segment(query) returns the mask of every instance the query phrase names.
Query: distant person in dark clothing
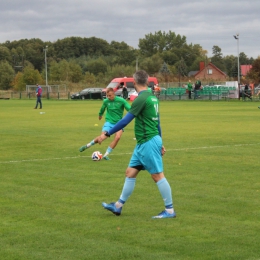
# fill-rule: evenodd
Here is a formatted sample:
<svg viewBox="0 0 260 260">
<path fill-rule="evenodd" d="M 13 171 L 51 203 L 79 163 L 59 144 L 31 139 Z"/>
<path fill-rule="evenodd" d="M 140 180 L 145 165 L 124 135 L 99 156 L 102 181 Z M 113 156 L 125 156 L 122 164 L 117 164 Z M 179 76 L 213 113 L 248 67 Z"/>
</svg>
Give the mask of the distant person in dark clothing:
<svg viewBox="0 0 260 260">
<path fill-rule="evenodd" d="M 41 86 L 37 84 L 36 93 L 36 97 L 37 97 L 36 101 L 36 105 L 34 109 L 37 109 L 38 105 L 39 102 L 40 105 L 40 109 L 42 109 L 42 103 L 41 98 L 42 94 L 42 90 Z"/>
<path fill-rule="evenodd" d="M 124 85 L 122 89 L 123 98 L 126 100 L 127 98 L 128 100 L 128 94 L 127 87 Z"/>
<path fill-rule="evenodd" d="M 194 95 L 194 99 L 197 99 L 198 97 L 198 92 L 201 88 L 201 82 L 199 79 L 195 82 Z"/>
<path fill-rule="evenodd" d="M 251 96 L 251 91 L 250 93 L 248 84 L 245 84 L 244 90 L 244 94 L 246 98 L 247 97 L 251 99 L 252 99 Z"/>
</svg>

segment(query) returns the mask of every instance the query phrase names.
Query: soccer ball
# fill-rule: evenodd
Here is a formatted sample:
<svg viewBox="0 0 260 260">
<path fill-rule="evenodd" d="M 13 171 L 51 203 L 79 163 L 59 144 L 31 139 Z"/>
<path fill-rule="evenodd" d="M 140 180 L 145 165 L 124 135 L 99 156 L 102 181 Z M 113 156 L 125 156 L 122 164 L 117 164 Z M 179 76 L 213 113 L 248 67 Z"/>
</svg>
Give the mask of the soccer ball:
<svg viewBox="0 0 260 260">
<path fill-rule="evenodd" d="M 98 161 L 102 159 L 102 153 L 98 152 L 100 151 L 97 151 L 93 152 L 93 153 L 91 157 L 93 161 Z"/>
</svg>

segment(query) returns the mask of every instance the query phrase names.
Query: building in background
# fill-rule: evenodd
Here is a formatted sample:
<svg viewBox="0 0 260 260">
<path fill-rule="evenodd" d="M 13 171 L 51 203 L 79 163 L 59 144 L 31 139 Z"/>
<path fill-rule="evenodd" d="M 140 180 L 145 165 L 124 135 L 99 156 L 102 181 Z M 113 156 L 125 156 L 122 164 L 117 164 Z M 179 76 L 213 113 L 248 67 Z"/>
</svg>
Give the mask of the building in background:
<svg viewBox="0 0 260 260">
<path fill-rule="evenodd" d="M 241 76 L 244 77 L 245 77 L 252 67 L 252 65 L 241 65 L 240 67 L 241 71 L 240 69 L 241 73 Z"/>
<path fill-rule="evenodd" d="M 212 63 L 210 61 L 205 67 L 205 63 L 206 62 L 202 61 L 200 63 L 200 69 L 194 76 L 195 79 L 205 79 L 221 81 L 226 81 L 227 77 L 226 73 L 225 73 L 218 68 Z"/>
</svg>

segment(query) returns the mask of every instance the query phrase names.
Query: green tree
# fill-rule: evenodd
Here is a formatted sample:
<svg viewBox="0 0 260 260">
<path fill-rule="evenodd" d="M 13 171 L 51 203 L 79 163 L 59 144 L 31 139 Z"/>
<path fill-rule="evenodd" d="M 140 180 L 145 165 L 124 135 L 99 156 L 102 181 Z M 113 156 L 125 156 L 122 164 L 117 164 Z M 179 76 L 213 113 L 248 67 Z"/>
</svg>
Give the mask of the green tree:
<svg viewBox="0 0 260 260">
<path fill-rule="evenodd" d="M 58 62 L 54 61 L 52 61 L 51 63 L 50 61 L 49 72 L 49 77 L 51 81 L 61 81 L 61 72 Z"/>
<path fill-rule="evenodd" d="M 176 63 L 179 59 L 179 58 L 176 54 L 175 52 L 171 51 L 164 51 L 161 55 L 162 58 L 167 64 L 172 65 Z"/>
<path fill-rule="evenodd" d="M 223 59 L 223 54 L 221 52 L 221 48 L 217 46 L 214 45 L 212 49 L 213 53 L 213 56 L 211 58 L 211 62 L 217 67 L 224 72 L 225 71 L 226 71 L 225 65 Z"/>
<path fill-rule="evenodd" d="M 18 72 L 15 77 L 12 83 L 14 90 L 19 91 L 21 91 L 25 89 L 26 83 L 25 83 L 23 78 L 23 74 L 22 72 Z"/>
<path fill-rule="evenodd" d="M 199 66 L 200 62 L 203 61 L 207 64 L 209 62 L 206 62 L 205 57 L 197 57 L 193 62 L 189 68 L 189 71 L 199 71 L 200 67 Z"/>
<path fill-rule="evenodd" d="M 51 81 L 56 81 L 61 82 L 65 81 L 66 82 L 70 81 L 71 77 L 71 72 L 70 63 L 64 59 L 63 58 L 60 62 L 52 61 L 50 62 L 49 71 L 49 76 Z M 82 75 L 82 71 L 80 67 L 80 69 Z M 46 73 L 44 72 L 44 70 L 42 74 Z"/>
<path fill-rule="evenodd" d="M 28 67 L 24 68 L 23 75 L 23 82 L 25 83 L 24 88 L 25 90 L 26 85 L 34 85 L 43 81 L 42 77 L 41 76 L 41 75 L 38 70 L 35 69 L 30 67 L 29 65 Z"/>
<path fill-rule="evenodd" d="M 237 77 L 237 57 L 236 57 L 232 55 L 229 55 L 223 58 L 223 60 L 226 68 L 226 72 L 229 77 Z"/>
<path fill-rule="evenodd" d="M 163 74 L 170 74 L 170 70 L 169 70 L 167 65 L 166 62 L 164 62 L 159 72 Z"/>
<path fill-rule="evenodd" d="M 248 58 L 248 56 L 243 52 L 242 51 L 239 55 L 239 61 L 241 65 L 247 65 L 252 64 L 252 60 Z"/>
<path fill-rule="evenodd" d="M 38 70 L 35 70 L 32 66 L 28 66 L 24 68 L 23 72 L 18 72 L 15 77 L 13 81 L 13 86 L 15 90 L 17 90 L 22 91 L 26 89 L 26 85 L 35 85 L 35 84 L 43 82 L 43 80 Z"/>
<path fill-rule="evenodd" d="M 99 74 L 95 76 L 96 80 L 96 83 L 100 86 L 102 86 L 104 83 L 105 75 L 104 74 L 100 72 L 101 73 L 97 73 Z"/>
<path fill-rule="evenodd" d="M 21 43 L 23 47 L 22 47 L 25 55 L 24 59 L 27 60 L 35 66 L 33 67 L 39 71 L 41 71 L 44 67 L 45 61 L 44 57 L 44 53 L 43 50 L 46 45 L 43 41 L 37 38 L 32 38 L 34 39 L 26 40 L 28 39 L 25 40 Z"/>
<path fill-rule="evenodd" d="M 91 38 L 85 38 L 84 41 L 84 54 L 92 57 L 96 57 L 104 55 L 105 56 L 111 55 L 111 48 L 108 42 L 105 40 L 99 38 L 93 37 L 89 37 Z"/>
<path fill-rule="evenodd" d="M 247 77 L 249 79 L 253 81 L 255 82 L 253 83 L 259 84 L 260 82 L 260 56 L 253 62 L 251 70 L 248 72 Z"/>
<path fill-rule="evenodd" d="M 164 62 L 159 72 L 161 73 L 164 78 L 164 81 L 167 82 L 168 82 L 169 77 L 170 73 L 170 69 L 169 71 L 167 64 Z"/>
<path fill-rule="evenodd" d="M 11 62 L 12 58 L 11 60 L 11 54 L 10 50 L 6 47 L 2 46 L 0 46 L 0 61 L 6 61 Z"/>
<path fill-rule="evenodd" d="M 93 74 L 96 75 L 98 75 L 100 73 L 104 73 L 102 74 L 106 73 L 107 69 L 107 65 L 105 61 L 100 58 L 98 59 L 89 61 L 87 64 L 87 71 L 88 71 Z"/>
<path fill-rule="evenodd" d="M 152 56 L 153 55 L 157 53 L 162 53 L 162 52 L 171 50 L 174 48 L 181 48 L 185 46 L 186 44 L 186 38 L 185 36 L 177 35 L 173 32 L 169 31 L 168 33 L 159 31 L 152 34 L 152 33 L 145 35 L 145 39 L 139 39 L 139 43 L 140 53 L 146 57 Z"/>
<path fill-rule="evenodd" d="M 76 83 L 80 82 L 83 78 L 82 70 L 80 66 L 74 61 L 70 61 L 72 62 L 69 62 L 69 78 L 71 82 Z"/>
<path fill-rule="evenodd" d="M 59 64 L 60 82 L 61 81 L 69 81 L 69 74 L 70 72 L 69 63 L 64 59 L 60 61 Z"/>
<path fill-rule="evenodd" d="M 135 71 L 135 67 L 131 66 L 120 65 L 116 65 L 109 68 L 106 74 L 109 79 L 109 81 L 114 78 L 119 77 L 132 77 Z"/>
<path fill-rule="evenodd" d="M 178 70 L 178 75 L 181 76 L 187 76 L 188 74 L 188 69 L 185 61 L 182 57 L 181 60 L 176 63 L 175 66 Z"/>
<path fill-rule="evenodd" d="M 112 41 L 110 45 L 113 52 L 113 54 L 117 57 L 114 59 L 114 63 L 113 65 L 117 64 L 124 65 L 129 65 L 135 61 L 138 53 L 137 54 L 137 50 L 129 46 L 124 42 L 119 43 L 119 42 Z M 112 65 L 111 63 L 110 65 Z"/>
<path fill-rule="evenodd" d="M 81 56 L 84 52 L 84 47 L 83 40 L 79 37 L 68 37 L 66 38 L 57 40 L 53 45 L 55 52 L 56 59 L 60 60 L 65 59 L 67 59 L 75 57 L 75 58 Z"/>
<path fill-rule="evenodd" d="M 159 71 L 163 63 L 163 61 L 159 54 L 156 54 L 149 58 L 145 58 L 140 64 L 140 68 L 146 70 L 148 74 L 153 75 Z"/>
<path fill-rule="evenodd" d="M 0 89 L 4 89 L 5 90 L 10 88 L 11 87 L 11 83 L 14 77 L 14 71 L 11 65 L 6 61 L 0 61 Z"/>
<path fill-rule="evenodd" d="M 84 78 L 84 80 L 87 84 L 88 85 L 90 86 L 95 84 L 96 80 L 95 76 L 89 72 L 86 72 Z"/>
</svg>

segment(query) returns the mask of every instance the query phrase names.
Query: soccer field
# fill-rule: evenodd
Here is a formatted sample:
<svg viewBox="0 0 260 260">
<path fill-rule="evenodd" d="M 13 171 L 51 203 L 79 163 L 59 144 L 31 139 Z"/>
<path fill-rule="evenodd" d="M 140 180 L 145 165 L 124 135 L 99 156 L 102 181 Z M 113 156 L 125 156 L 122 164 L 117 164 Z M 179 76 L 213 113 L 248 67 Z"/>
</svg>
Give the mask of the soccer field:
<svg viewBox="0 0 260 260">
<path fill-rule="evenodd" d="M 158 259 L 162 260 L 183 259 L 242 259 L 255 260 L 260 259 L 260 209 L 259 205 L 260 191 L 259 135 L 260 127 L 260 110 L 255 102 L 232 101 L 228 102 L 192 101 L 162 101 L 160 107 L 163 142 L 167 150 L 164 160 L 164 172 L 171 186 L 177 219 L 150 219 L 163 210 L 163 202 L 156 185 L 146 171 L 139 172 L 134 192 L 123 208 L 122 215 L 118 217 L 103 209 L 100 203 L 115 201 L 119 198 L 125 178 L 124 174 L 135 145 L 133 123 L 127 126 L 119 144 L 110 156 L 112 160 L 95 162 L 91 160 L 92 151 L 98 150 L 104 153 L 110 141 L 108 140 L 81 153 L 77 149 L 100 134 L 104 120 L 98 121 L 98 114 L 102 101 L 61 101 L 43 100 L 43 110 L 34 110 L 35 100 L 0 100 L 0 178 L 0 259 L 8 260 L 61 259 Z"/>
</svg>

